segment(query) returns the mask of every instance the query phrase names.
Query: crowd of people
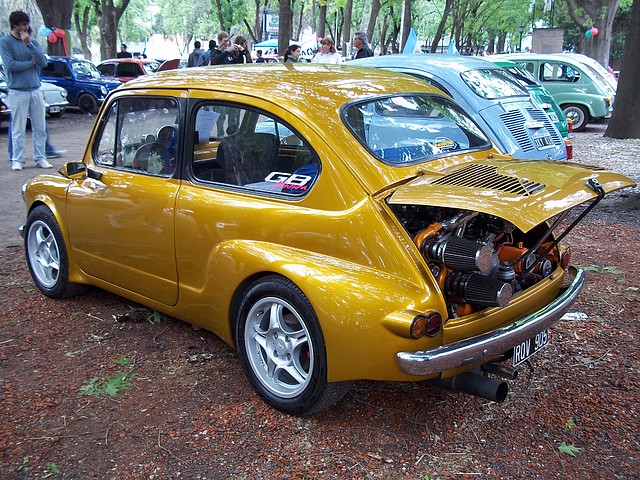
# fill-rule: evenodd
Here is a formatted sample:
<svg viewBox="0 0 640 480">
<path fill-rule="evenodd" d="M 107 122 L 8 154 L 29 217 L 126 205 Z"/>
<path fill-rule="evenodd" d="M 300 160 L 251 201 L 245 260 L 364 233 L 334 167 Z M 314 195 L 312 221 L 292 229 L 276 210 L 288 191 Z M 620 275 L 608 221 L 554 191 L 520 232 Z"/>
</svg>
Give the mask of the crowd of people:
<svg viewBox="0 0 640 480">
<path fill-rule="evenodd" d="M 200 41 L 194 41 L 194 48 L 188 56 L 187 67 L 250 63 L 263 63 L 267 62 L 262 50 L 256 50 L 256 57 L 254 61 L 246 38 L 240 35 L 236 36 L 232 43 L 229 32 L 222 31 L 218 35 L 216 40 L 209 40 L 208 50 L 204 50 Z M 337 64 L 344 60 L 336 48 L 335 43 L 332 37 L 328 36 L 319 40 L 317 49 L 310 61 L 314 63 Z M 366 58 L 374 55 L 369 45 L 366 33 L 362 31 L 354 33 L 353 44 L 354 49 L 351 59 Z M 283 57 L 283 63 L 294 63 L 307 61 L 303 58 L 301 45 L 291 44 L 286 50 Z M 122 44 L 122 46 L 126 52 L 126 45 Z"/>
</svg>

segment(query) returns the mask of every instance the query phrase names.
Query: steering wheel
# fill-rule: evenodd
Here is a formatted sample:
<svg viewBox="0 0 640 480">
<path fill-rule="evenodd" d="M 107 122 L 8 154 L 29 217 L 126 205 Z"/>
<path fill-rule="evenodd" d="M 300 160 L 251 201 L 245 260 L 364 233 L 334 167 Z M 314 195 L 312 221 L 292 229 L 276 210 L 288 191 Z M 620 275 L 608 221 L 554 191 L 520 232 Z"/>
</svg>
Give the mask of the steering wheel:
<svg viewBox="0 0 640 480">
<path fill-rule="evenodd" d="M 152 173 L 157 174 L 161 173 L 164 167 L 163 157 L 164 145 L 157 142 L 144 144 L 136 150 L 133 161 L 132 168 L 142 170 Z"/>
</svg>

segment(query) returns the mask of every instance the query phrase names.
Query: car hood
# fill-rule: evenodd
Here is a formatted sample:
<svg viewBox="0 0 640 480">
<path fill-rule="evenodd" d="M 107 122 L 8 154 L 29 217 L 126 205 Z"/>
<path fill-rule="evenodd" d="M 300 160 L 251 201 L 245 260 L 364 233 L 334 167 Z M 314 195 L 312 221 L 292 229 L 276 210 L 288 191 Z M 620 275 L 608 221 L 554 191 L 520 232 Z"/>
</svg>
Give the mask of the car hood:
<svg viewBox="0 0 640 480">
<path fill-rule="evenodd" d="M 593 178 L 606 193 L 635 185 L 634 180 L 602 168 L 568 162 L 488 160 L 483 162 L 468 163 L 448 168 L 441 172 L 426 172 L 419 177 L 397 188 L 388 200 L 391 204 L 436 206 L 457 208 L 478 211 L 503 218 L 525 232 L 556 215 L 598 197 L 598 192 L 587 183 Z"/>
</svg>

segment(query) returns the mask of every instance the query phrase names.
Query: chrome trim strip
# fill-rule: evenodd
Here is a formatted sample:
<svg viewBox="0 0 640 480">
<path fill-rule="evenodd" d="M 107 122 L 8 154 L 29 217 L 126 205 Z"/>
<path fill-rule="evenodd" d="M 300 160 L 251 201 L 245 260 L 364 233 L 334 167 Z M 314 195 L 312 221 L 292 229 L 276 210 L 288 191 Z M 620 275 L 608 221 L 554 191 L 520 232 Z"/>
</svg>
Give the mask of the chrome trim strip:
<svg viewBox="0 0 640 480">
<path fill-rule="evenodd" d="M 515 346 L 547 328 L 561 318 L 570 308 L 576 300 L 584 285 L 585 279 L 585 274 L 583 270 L 576 270 L 574 280 L 556 299 L 541 309 L 528 315 L 513 323 L 484 334 L 462 340 L 430 350 L 402 352 L 397 353 L 398 364 L 403 372 L 412 375 L 431 375 L 447 370 L 482 361 L 488 361 L 501 355 Z"/>
</svg>

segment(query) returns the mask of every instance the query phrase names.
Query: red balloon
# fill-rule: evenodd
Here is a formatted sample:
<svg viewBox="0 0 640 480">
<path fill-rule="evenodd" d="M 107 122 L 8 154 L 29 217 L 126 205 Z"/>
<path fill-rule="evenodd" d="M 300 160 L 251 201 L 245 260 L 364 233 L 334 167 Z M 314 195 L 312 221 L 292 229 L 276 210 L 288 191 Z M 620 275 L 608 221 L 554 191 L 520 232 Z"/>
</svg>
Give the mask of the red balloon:
<svg viewBox="0 0 640 480">
<path fill-rule="evenodd" d="M 599 32 L 598 28 L 596 27 L 592 27 L 590 31 L 592 35 L 592 36 L 596 36 Z"/>
<path fill-rule="evenodd" d="M 58 38 L 53 32 L 48 35 L 48 41 L 51 43 L 57 43 L 58 39 Z"/>
<path fill-rule="evenodd" d="M 62 29 L 55 29 L 53 32 L 57 38 L 65 38 L 66 36 L 65 31 Z"/>
</svg>

